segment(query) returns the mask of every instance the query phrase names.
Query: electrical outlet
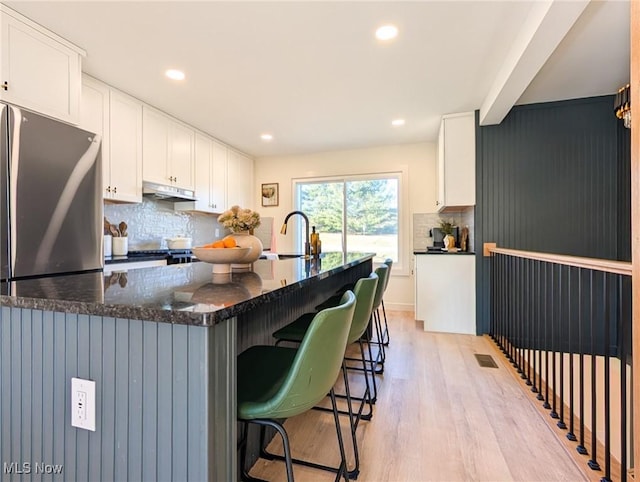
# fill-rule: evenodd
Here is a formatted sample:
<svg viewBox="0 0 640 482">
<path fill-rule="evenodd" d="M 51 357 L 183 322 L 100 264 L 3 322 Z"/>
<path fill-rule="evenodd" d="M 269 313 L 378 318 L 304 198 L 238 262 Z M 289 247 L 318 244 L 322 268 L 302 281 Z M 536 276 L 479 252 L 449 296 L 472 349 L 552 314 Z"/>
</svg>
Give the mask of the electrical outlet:
<svg viewBox="0 0 640 482">
<path fill-rule="evenodd" d="M 220 233 L 219 228 L 216 228 L 215 231 L 215 236 L 217 239 L 220 235 Z"/>
<path fill-rule="evenodd" d="M 72 426 L 92 431 L 96 431 L 95 424 L 95 381 L 76 378 L 72 378 L 71 383 L 71 422 Z"/>
</svg>

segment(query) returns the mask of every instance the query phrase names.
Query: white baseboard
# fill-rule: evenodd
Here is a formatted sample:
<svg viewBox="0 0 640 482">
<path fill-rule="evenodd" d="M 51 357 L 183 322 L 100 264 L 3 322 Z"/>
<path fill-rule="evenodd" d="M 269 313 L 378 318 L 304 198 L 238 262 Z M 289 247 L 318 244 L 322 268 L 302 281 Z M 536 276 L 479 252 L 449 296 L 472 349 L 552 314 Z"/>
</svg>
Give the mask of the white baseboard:
<svg viewBox="0 0 640 482">
<path fill-rule="evenodd" d="M 414 312 L 415 308 L 414 304 L 404 303 L 386 303 L 385 301 L 385 310 L 396 311 L 407 311 Z"/>
</svg>

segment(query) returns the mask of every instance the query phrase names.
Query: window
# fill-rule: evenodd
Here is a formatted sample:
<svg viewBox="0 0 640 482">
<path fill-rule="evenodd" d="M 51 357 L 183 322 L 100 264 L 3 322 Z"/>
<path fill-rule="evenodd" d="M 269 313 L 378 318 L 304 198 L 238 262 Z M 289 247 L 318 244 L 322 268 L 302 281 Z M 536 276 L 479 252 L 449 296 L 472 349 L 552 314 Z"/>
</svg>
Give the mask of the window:
<svg viewBox="0 0 640 482">
<path fill-rule="evenodd" d="M 323 251 L 375 252 L 374 263 L 381 263 L 387 258 L 392 258 L 396 263 L 399 259 L 400 234 L 399 209 L 400 187 L 401 173 L 393 173 L 374 176 L 354 176 L 349 178 L 295 181 L 295 198 L 296 208 L 308 215 L 311 226 L 315 226 L 320 235 Z"/>
</svg>

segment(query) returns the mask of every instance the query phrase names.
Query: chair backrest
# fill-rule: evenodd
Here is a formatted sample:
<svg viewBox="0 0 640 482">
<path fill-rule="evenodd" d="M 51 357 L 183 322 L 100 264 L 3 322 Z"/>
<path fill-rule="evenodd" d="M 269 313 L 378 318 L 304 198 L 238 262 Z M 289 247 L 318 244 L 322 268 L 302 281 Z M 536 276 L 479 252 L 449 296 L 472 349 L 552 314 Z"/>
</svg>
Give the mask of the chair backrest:
<svg viewBox="0 0 640 482">
<path fill-rule="evenodd" d="M 356 298 L 356 304 L 350 331 L 348 339 L 348 343 L 352 343 L 358 340 L 363 334 L 367 328 L 372 310 L 377 287 L 380 279 L 376 273 L 371 273 L 369 277 L 359 279 L 356 283 L 353 291 Z"/>
<path fill-rule="evenodd" d="M 374 272 L 378 275 L 379 279 L 374 300 L 373 306 L 373 310 L 376 310 L 381 304 L 382 299 L 389 272 L 389 268 L 386 264 L 382 264 L 376 268 Z"/>
<path fill-rule="evenodd" d="M 392 270 L 393 260 L 390 258 L 388 258 L 384 260 L 384 264 L 388 266 L 389 269 L 388 272 L 383 292 L 386 291 L 390 278 L 391 268 Z"/>
<path fill-rule="evenodd" d="M 273 418 L 287 418 L 298 414 L 310 409 L 327 395 L 335 383 L 343 361 L 355 306 L 356 299 L 354 293 L 347 290 L 342 297 L 340 305 L 320 311 L 314 317 L 298 349 L 296 356 L 283 384 L 271 400 Z"/>
</svg>

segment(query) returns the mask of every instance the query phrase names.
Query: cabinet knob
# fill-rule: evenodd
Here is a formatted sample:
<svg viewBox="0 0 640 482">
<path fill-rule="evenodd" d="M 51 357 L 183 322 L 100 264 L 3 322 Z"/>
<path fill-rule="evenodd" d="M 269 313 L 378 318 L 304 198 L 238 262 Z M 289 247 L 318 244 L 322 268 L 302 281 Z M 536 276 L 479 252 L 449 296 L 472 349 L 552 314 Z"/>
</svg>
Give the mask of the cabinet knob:
<svg viewBox="0 0 640 482">
<path fill-rule="evenodd" d="M 114 187 L 113 190 L 114 195 L 117 191 L 117 187 Z"/>
<path fill-rule="evenodd" d="M 439 201 L 436 201 L 436 205 L 439 205 L 440 204 Z"/>
<path fill-rule="evenodd" d="M 111 189 L 109 185 L 106 189 L 106 190 L 109 194 L 111 191 Z"/>
<path fill-rule="evenodd" d="M 174 176 L 174 182 L 177 182 L 178 181 L 176 176 L 175 178 Z"/>
<path fill-rule="evenodd" d="M 169 181 L 173 182 L 173 178 L 171 175 L 169 178 Z"/>
<path fill-rule="evenodd" d="M 2 85 L 2 89 L 6 91 L 8 90 L 8 83 L 9 82 L 5 81 L 4 82 Z"/>
</svg>

